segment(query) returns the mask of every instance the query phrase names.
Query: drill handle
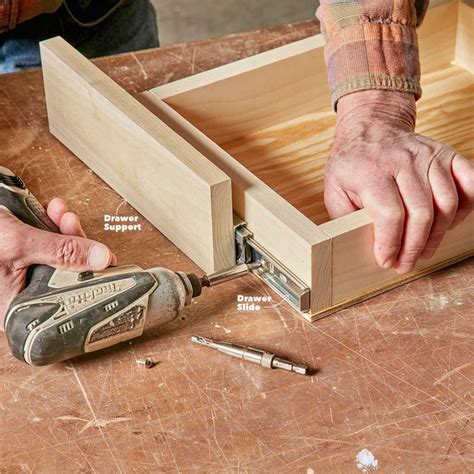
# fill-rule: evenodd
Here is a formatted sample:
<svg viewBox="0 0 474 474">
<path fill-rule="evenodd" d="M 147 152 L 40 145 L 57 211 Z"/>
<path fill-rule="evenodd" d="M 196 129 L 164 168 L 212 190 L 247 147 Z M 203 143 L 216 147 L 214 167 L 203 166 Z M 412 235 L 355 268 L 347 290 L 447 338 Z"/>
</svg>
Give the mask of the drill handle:
<svg viewBox="0 0 474 474">
<path fill-rule="evenodd" d="M 21 179 L 7 168 L 0 166 L 0 208 L 9 212 L 26 224 L 45 231 L 59 233 L 59 229 L 49 217 L 43 207 L 27 188 Z M 33 301 L 39 290 L 53 275 L 54 269 L 45 265 L 32 265 L 28 271 L 25 289 L 15 297 L 7 311 L 7 318 L 13 307 L 23 302 Z M 27 333 L 33 328 L 29 322 L 23 326 L 16 326 L 14 330 L 5 323 L 5 329 L 8 341 L 13 354 L 20 359 L 20 349 L 23 345 Z M 54 311 L 53 305 L 42 305 L 30 308 L 31 321 L 46 320 Z"/>
<path fill-rule="evenodd" d="M 47 214 L 43 207 L 27 188 L 20 177 L 16 176 L 11 170 L 0 166 L 0 209 L 4 209 L 10 212 L 20 220 L 29 225 L 42 230 L 59 233 L 59 229 L 52 221 Z M 18 303 L 18 301 L 33 297 L 36 287 L 34 283 L 50 277 L 54 271 L 51 267 L 44 265 L 35 265 L 29 268 L 27 276 L 26 288 L 16 297 L 12 304 Z"/>
<path fill-rule="evenodd" d="M 31 192 L 27 188 L 20 177 L 16 176 L 12 171 L 7 168 L 0 166 L 0 209 L 5 209 L 11 213 L 24 223 L 39 229 L 56 233 L 59 233 L 59 229 L 52 221 L 47 214 L 43 207 Z M 10 307 L 19 302 L 29 298 L 34 298 L 37 282 L 50 278 L 54 271 L 51 267 L 44 265 L 34 265 L 28 270 L 26 285 L 25 289 L 15 298 Z"/>
</svg>

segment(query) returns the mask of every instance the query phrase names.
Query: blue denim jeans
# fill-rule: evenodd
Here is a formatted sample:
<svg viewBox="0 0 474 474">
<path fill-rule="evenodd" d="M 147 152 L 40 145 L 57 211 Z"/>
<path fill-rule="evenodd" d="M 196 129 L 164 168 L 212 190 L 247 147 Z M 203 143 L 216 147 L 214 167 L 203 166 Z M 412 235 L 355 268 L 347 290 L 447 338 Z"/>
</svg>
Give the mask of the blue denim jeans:
<svg viewBox="0 0 474 474">
<path fill-rule="evenodd" d="M 6 73 L 18 71 L 33 67 L 40 66 L 39 42 L 54 36 L 61 36 L 87 57 L 96 57 L 155 47 L 159 46 L 155 11 L 149 0 L 126 0 L 121 3 L 117 0 L 66 0 L 55 13 L 42 15 L 20 24 L 13 30 L 0 35 L 0 73 Z"/>
</svg>

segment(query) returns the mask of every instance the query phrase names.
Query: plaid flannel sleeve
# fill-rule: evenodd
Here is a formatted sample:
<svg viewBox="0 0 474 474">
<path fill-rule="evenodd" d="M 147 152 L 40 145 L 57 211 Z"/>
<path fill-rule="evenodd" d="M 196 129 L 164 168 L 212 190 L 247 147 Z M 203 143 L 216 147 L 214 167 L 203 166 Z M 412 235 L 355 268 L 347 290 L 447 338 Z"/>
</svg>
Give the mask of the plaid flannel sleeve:
<svg viewBox="0 0 474 474">
<path fill-rule="evenodd" d="M 62 3 L 62 0 L 0 0 L 0 34 L 14 28 L 20 23 L 43 13 L 50 13 L 56 11 Z"/>
<path fill-rule="evenodd" d="M 428 7 L 429 0 L 322 0 L 316 14 L 321 23 L 322 32 L 326 39 L 325 57 L 327 66 L 333 106 L 335 107 L 340 97 L 358 91 L 372 89 L 380 89 L 413 92 L 418 99 L 421 95 L 419 59 L 416 28 L 421 22 Z"/>
<path fill-rule="evenodd" d="M 19 5 L 19 0 L 0 0 L 0 33 L 4 32 L 10 29 L 14 28 L 17 22 L 18 9 Z"/>
</svg>

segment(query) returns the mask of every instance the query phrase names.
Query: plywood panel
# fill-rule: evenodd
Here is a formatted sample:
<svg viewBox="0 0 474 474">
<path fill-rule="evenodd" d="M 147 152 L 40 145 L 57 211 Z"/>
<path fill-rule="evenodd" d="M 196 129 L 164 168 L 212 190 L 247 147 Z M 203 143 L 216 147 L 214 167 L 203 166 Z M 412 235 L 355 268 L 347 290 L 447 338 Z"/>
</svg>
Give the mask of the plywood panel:
<svg viewBox="0 0 474 474">
<path fill-rule="evenodd" d="M 221 171 L 96 67 L 60 38 L 55 38 L 42 43 L 41 48 L 44 80 L 50 130 L 62 142 L 200 266 L 207 271 L 221 270 L 235 263 L 230 179 Z"/>
<path fill-rule="evenodd" d="M 320 111 L 252 133 L 227 143 L 222 146 L 229 153 L 315 223 L 322 224 L 328 220 L 328 215 L 323 202 L 324 180 L 324 167 L 329 155 L 335 129 L 335 115 L 329 107 Z M 423 98 L 418 104 L 418 115 L 417 132 L 451 145 L 468 158 L 474 159 L 474 142 L 473 138 L 474 122 L 472 107 L 474 100 L 474 89 L 473 76 L 458 66 L 450 65 L 441 70 L 425 75 L 422 81 L 424 93 Z"/>
</svg>

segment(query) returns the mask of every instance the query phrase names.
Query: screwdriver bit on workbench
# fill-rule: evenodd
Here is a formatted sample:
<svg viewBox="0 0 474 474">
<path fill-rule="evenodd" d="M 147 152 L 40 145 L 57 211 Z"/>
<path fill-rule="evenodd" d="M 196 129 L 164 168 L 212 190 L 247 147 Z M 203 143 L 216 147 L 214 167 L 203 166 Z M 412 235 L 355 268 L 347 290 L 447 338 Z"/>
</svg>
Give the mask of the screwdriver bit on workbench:
<svg viewBox="0 0 474 474">
<path fill-rule="evenodd" d="M 308 373 L 308 367 L 300 364 L 296 364 L 290 361 L 276 357 L 275 354 L 252 348 L 231 343 L 219 342 L 200 336 L 195 335 L 191 337 L 191 341 L 194 343 L 206 346 L 217 350 L 225 354 L 260 365 L 267 368 L 278 368 L 304 375 Z"/>
</svg>

